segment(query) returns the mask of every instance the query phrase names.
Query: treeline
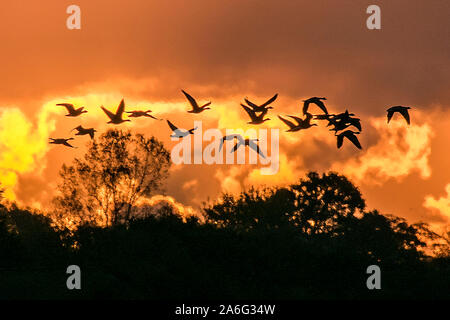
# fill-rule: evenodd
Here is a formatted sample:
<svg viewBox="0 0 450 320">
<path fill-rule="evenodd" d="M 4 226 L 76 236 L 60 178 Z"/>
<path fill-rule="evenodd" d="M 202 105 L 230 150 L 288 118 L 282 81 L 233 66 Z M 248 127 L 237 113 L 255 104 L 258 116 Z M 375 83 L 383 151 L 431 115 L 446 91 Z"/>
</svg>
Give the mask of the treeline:
<svg viewBox="0 0 450 320">
<path fill-rule="evenodd" d="M 205 217 L 204 223 L 193 217 L 185 219 L 169 207 L 163 207 L 159 214 L 102 227 L 91 223 L 83 225 L 74 231 L 53 227 L 52 220 L 44 215 L 12 206 L 0 208 L 0 297 L 6 299 L 244 299 L 450 299 L 450 260 L 447 241 L 432 232 L 423 224 L 409 224 L 402 219 L 366 210 L 364 199 L 358 189 L 343 176 L 333 173 L 324 174 L 310 173 L 296 184 L 286 187 L 247 190 L 236 196 L 226 194 L 214 203 L 206 204 L 202 210 Z M 68 290 L 66 286 L 66 267 L 77 264 L 81 268 L 82 290 Z M 381 290 L 369 290 L 366 285 L 366 267 L 374 264 L 381 268 Z M 430 245 L 440 241 L 441 245 L 436 247 Z"/>
</svg>

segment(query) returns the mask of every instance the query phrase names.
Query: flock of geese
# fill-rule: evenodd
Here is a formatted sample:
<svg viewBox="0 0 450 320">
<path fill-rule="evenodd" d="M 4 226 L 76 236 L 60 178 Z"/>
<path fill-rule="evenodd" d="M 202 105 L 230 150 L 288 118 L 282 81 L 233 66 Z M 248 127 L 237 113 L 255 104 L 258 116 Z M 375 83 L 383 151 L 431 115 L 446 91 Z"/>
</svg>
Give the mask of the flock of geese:
<svg viewBox="0 0 450 320">
<path fill-rule="evenodd" d="M 296 132 L 301 130 L 305 130 L 318 125 L 310 122 L 313 120 L 326 121 L 330 131 L 333 131 L 337 139 L 337 148 L 341 148 L 345 138 L 354 144 L 359 149 L 363 149 L 356 135 L 361 133 L 362 129 L 360 118 L 353 117 L 356 115 L 347 111 L 337 114 L 330 114 L 327 109 L 323 101 L 328 100 L 324 97 L 312 97 L 303 101 L 302 116 L 287 115 L 283 118 L 279 114 L 278 117 L 288 128 L 285 132 Z M 274 108 L 270 105 L 277 99 L 278 94 L 275 95 L 262 104 L 258 105 L 245 98 L 245 103 L 240 104 L 250 118 L 248 124 L 259 125 L 271 120 L 270 118 L 265 118 L 270 109 Z M 129 118 L 148 117 L 157 120 L 164 120 L 157 118 L 150 114 L 152 110 L 143 110 L 125 111 L 125 106 L 124 99 L 122 99 L 115 113 L 101 106 L 101 108 L 105 113 L 109 119 L 108 124 L 113 124 L 118 125 L 122 123 L 132 121 L 129 119 L 123 119 L 123 114 L 127 112 Z M 232 140 L 237 141 L 234 146 L 231 152 L 235 152 L 240 146 L 249 147 L 265 158 L 257 143 L 258 139 L 246 139 L 238 134 L 227 135 L 222 137 L 219 148 L 221 150 L 225 141 Z M 200 106 L 192 96 L 183 90 L 181 90 L 190 104 L 192 109 L 186 112 L 197 114 L 210 109 L 211 101 Z M 408 125 L 410 124 L 409 107 L 399 106 L 394 106 L 387 109 L 387 123 L 389 123 L 395 113 L 399 113 L 406 121 Z M 166 120 L 172 132 L 171 138 L 182 138 L 194 133 L 197 128 L 193 128 L 189 130 L 180 129 L 168 120 Z M 66 117 L 77 117 L 87 112 L 83 107 L 75 108 L 73 104 L 65 103 L 60 103 L 56 105 L 65 107 L 68 113 Z M 85 128 L 80 125 L 70 131 L 77 130 L 76 136 L 89 135 L 93 140 L 96 130 L 93 128 Z M 51 138 L 49 143 L 64 145 L 68 147 L 75 148 L 68 141 L 74 140 L 73 136 L 70 138 Z M 308 111 L 312 104 L 317 107 L 323 112 L 320 114 L 313 114 Z M 292 118 L 290 121 L 286 117 Z"/>
</svg>

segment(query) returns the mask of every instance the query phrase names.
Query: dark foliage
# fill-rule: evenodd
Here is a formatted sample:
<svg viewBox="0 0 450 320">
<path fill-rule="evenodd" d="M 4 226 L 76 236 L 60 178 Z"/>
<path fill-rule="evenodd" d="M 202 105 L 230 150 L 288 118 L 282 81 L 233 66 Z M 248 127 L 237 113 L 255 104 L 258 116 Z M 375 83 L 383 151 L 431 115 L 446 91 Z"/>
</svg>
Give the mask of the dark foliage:
<svg viewBox="0 0 450 320">
<path fill-rule="evenodd" d="M 54 231 L 45 217 L 15 208 L 1 208 L 0 215 L 0 298 L 113 299 L 280 299 L 420 299 L 450 299 L 450 260 L 447 248 L 441 248 L 441 257 L 430 257 L 423 254 L 421 249 L 425 246 L 423 235 L 429 233 L 424 225 L 410 225 L 400 218 L 382 215 L 376 211 L 366 212 L 364 202 L 359 191 L 344 177 L 333 173 L 322 175 L 311 173 L 304 179 L 291 187 L 262 190 L 253 189 L 236 197 L 227 194 L 219 201 L 204 208 L 208 223 L 199 223 L 194 217 L 185 221 L 165 208 L 165 213 L 104 228 L 93 225 L 82 226 L 75 233 L 69 234 Z M 82 272 L 82 290 L 68 291 L 65 286 L 66 269 L 69 264 L 80 265 Z M 372 264 L 380 265 L 382 275 L 382 290 L 368 290 L 366 286 L 366 267 Z"/>
</svg>

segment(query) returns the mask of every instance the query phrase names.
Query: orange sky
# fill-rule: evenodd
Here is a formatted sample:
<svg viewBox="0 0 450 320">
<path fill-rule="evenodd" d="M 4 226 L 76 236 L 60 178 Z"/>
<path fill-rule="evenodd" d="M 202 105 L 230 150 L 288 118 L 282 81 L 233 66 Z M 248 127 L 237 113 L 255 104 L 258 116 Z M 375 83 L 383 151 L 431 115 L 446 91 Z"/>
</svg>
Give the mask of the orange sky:
<svg viewBox="0 0 450 320">
<path fill-rule="evenodd" d="M 363 132 L 360 136 L 364 149 L 360 151 L 348 145 L 337 151 L 334 137 L 322 126 L 294 134 L 281 133 L 280 172 L 274 176 L 261 176 L 256 166 L 191 165 L 174 167 L 166 188 L 167 193 L 181 203 L 195 208 L 208 198 L 214 199 L 224 190 L 235 192 L 252 184 L 284 184 L 294 182 L 306 172 L 336 170 L 349 176 L 361 189 L 371 208 L 408 218 L 412 222 L 425 221 L 438 225 L 448 224 L 450 217 L 450 179 L 448 141 L 450 137 L 449 2 L 445 0 L 423 1 L 352 1 L 233 0 L 221 1 L 114 1 L 110 0 L 38 1 L 3 0 L 0 15 L 0 24 L 2 75 L 0 79 L 0 180 L 7 189 L 7 196 L 27 205 L 44 207 L 53 194 L 58 170 L 63 163 L 83 154 L 86 137 L 77 138 L 74 144 L 81 147 L 75 150 L 48 146 L 48 137 L 67 137 L 70 129 L 80 124 L 81 119 L 68 119 L 55 103 L 68 101 L 86 106 L 89 111 L 82 119 L 84 126 L 94 126 L 101 132 L 108 128 L 100 105 L 115 109 L 123 96 L 127 105 L 135 107 L 149 107 L 158 115 L 191 129 L 194 120 L 204 120 L 203 127 L 245 128 L 246 116 L 238 104 L 246 97 L 262 102 L 278 92 L 279 96 L 264 127 L 285 128 L 275 115 L 300 113 L 300 100 L 312 96 L 326 96 L 330 112 L 341 112 L 347 108 L 362 118 Z M 157 136 L 170 147 L 169 130 L 165 122 L 139 119 L 122 127 Z M 385 109 L 393 105 L 413 106 L 411 128 L 395 118 L 388 128 L 385 124 Z M 188 114 L 181 87 L 203 101 L 213 100 L 213 109 L 198 115 Z M 369 4 L 380 4 L 382 15 L 382 30 L 371 31 L 365 27 L 366 9 Z M 82 30 L 66 29 L 66 7 L 72 4 L 81 6 Z"/>
</svg>

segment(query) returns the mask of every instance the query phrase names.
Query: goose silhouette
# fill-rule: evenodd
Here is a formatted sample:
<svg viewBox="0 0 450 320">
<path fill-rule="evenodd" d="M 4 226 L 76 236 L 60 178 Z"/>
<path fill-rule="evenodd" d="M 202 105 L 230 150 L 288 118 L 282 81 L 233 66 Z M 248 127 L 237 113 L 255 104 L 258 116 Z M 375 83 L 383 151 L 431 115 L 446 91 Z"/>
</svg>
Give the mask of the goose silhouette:
<svg viewBox="0 0 450 320">
<path fill-rule="evenodd" d="M 189 94 L 183 90 L 181 90 L 191 105 L 192 106 L 192 110 L 189 110 L 188 113 L 200 113 L 204 111 L 205 110 L 209 110 L 210 108 L 206 106 L 212 105 L 211 104 L 211 102 L 207 102 L 207 103 L 201 106 L 199 106 L 196 100 Z"/>
<path fill-rule="evenodd" d="M 159 119 L 149 114 L 149 113 L 153 111 L 149 110 L 143 111 L 137 110 L 133 111 L 124 111 L 129 114 L 131 114 L 127 117 L 148 117 L 152 118 L 156 120 L 162 120 L 164 119 Z"/>
<path fill-rule="evenodd" d="M 169 137 L 178 138 L 182 138 L 188 136 L 189 134 L 193 134 L 194 130 L 198 129 L 197 128 L 196 126 L 195 128 L 188 130 L 181 130 L 173 124 L 168 120 L 166 121 L 173 132 L 173 134 Z"/>
<path fill-rule="evenodd" d="M 285 131 L 288 132 L 295 132 L 303 129 L 307 129 L 313 126 L 317 126 L 317 124 L 311 124 L 311 120 L 313 116 L 312 114 L 308 113 L 306 113 L 306 118 L 304 119 L 294 116 L 288 116 L 295 120 L 297 123 L 296 125 L 292 122 L 279 116 L 277 117 L 281 120 L 287 125 L 289 126 L 289 129 Z"/>
<path fill-rule="evenodd" d="M 116 113 L 113 113 L 107 109 L 102 106 L 101 107 L 102 109 L 105 113 L 110 119 L 111 120 L 108 122 L 106 123 L 111 124 L 120 124 L 127 121 L 132 121 L 128 119 L 125 120 L 123 119 L 122 118 L 125 107 L 124 99 L 122 99 L 116 111 Z"/>
<path fill-rule="evenodd" d="M 341 148 L 342 147 L 344 138 L 346 138 L 352 142 L 358 149 L 362 149 L 361 145 L 357 137 L 356 138 L 356 134 L 358 134 L 361 132 L 355 132 L 351 130 L 346 130 L 339 134 L 335 134 L 337 138 L 337 148 Z"/>
<path fill-rule="evenodd" d="M 238 141 L 233 148 L 230 153 L 232 153 L 236 151 L 240 146 L 247 146 L 249 147 L 255 151 L 261 156 L 265 159 L 266 157 L 260 149 L 258 145 L 255 141 L 260 141 L 257 139 L 248 139 L 250 138 L 244 139 L 242 136 L 238 135 L 236 136 L 235 136 L 238 140 Z"/>
<path fill-rule="evenodd" d="M 84 109 L 84 107 L 82 107 L 75 109 L 73 105 L 74 104 L 64 103 L 60 103 L 55 105 L 60 106 L 66 107 L 68 114 L 64 115 L 70 117 L 75 117 L 80 115 L 83 113 L 87 113 L 87 111 L 82 109 Z"/>
<path fill-rule="evenodd" d="M 94 137 L 94 135 L 96 131 L 94 128 L 83 128 L 80 124 L 79 126 L 71 130 L 71 131 L 75 130 L 79 131 L 74 135 L 86 135 L 88 134 L 92 140 Z"/>
<path fill-rule="evenodd" d="M 251 124 L 256 124 L 254 125 L 265 123 L 263 122 L 267 121 L 271 119 L 269 118 L 264 119 L 264 116 L 267 114 L 268 110 L 266 107 L 262 112 L 261 112 L 259 116 L 257 116 L 255 111 L 248 107 L 244 105 L 241 105 L 248 114 L 250 116 L 251 120 L 251 121 L 246 123 Z"/>
<path fill-rule="evenodd" d="M 387 109 L 387 123 L 389 123 L 391 119 L 396 112 L 401 114 L 404 118 L 409 126 L 410 124 L 410 116 L 408 110 L 412 108 L 409 107 L 399 106 L 394 106 Z"/>
<path fill-rule="evenodd" d="M 68 141 L 73 140 L 74 140 L 74 138 L 70 138 L 66 139 L 62 138 L 48 138 L 52 141 L 48 142 L 51 144 L 55 144 L 64 145 L 73 148 L 77 148 L 68 143 Z"/>
<path fill-rule="evenodd" d="M 324 97 L 312 97 L 306 100 L 303 100 L 304 104 L 303 105 L 303 114 L 305 115 L 308 111 L 309 106 L 311 103 L 315 104 L 326 114 L 328 114 L 328 112 L 324 104 L 321 100 L 328 100 Z"/>
<path fill-rule="evenodd" d="M 273 107 L 269 106 L 269 105 L 277 99 L 278 95 L 279 94 L 275 94 L 275 95 L 264 103 L 260 105 L 257 105 L 246 98 L 244 99 L 247 104 L 252 108 L 254 112 L 262 112 L 266 110 L 267 109 L 273 109 Z M 241 106 L 246 107 L 245 105 L 241 104 Z"/>
</svg>

